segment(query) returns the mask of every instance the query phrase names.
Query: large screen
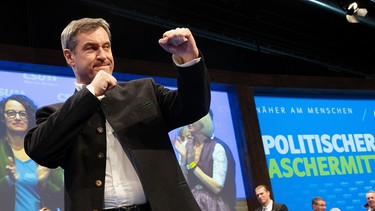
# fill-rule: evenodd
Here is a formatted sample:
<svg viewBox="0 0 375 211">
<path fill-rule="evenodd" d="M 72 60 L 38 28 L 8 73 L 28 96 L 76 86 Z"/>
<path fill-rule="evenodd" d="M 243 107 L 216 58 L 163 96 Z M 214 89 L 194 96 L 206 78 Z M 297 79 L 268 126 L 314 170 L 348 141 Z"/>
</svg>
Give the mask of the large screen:
<svg viewBox="0 0 375 211">
<path fill-rule="evenodd" d="M 234 133 L 233 119 L 232 119 L 230 103 L 228 97 L 228 93 L 224 91 L 212 91 L 211 94 L 212 97 L 211 102 L 211 113 L 213 121 L 214 127 L 214 136 L 222 140 L 228 147 L 232 154 L 234 159 L 235 168 L 235 177 L 234 179 L 236 183 L 236 198 L 240 198 L 244 199 L 246 198 L 242 173 L 241 162 L 240 164 L 238 149 L 235 132 Z M 170 139 L 173 140 L 173 138 L 177 136 L 178 130 L 177 129 L 170 132 Z M 176 153 L 177 158 L 179 153 Z"/>
<path fill-rule="evenodd" d="M 256 110 L 261 131 L 262 139 L 267 162 L 269 175 L 275 201 L 285 203 L 290 211 L 307 210 L 312 210 L 312 198 L 321 197 L 325 199 L 327 206 L 327 210 L 336 207 L 346 211 L 353 211 L 364 210 L 364 205 L 367 201 L 365 195 L 370 190 L 375 189 L 375 180 L 374 176 L 375 166 L 375 100 L 374 96 L 361 93 L 325 94 L 320 91 L 314 94 L 255 93 Z"/>
<path fill-rule="evenodd" d="M 0 61 L 0 100 L 4 99 L 10 96 L 20 94 L 28 97 L 38 107 L 58 102 L 63 102 L 73 94 L 75 89 L 74 85 L 75 79 L 71 69 L 67 67 L 44 65 L 4 61 Z M 224 89 L 212 90 L 211 113 L 213 117 L 214 131 L 215 137 L 221 139 L 227 146 L 233 156 L 234 162 L 232 168 L 234 169 L 233 180 L 235 181 L 234 188 L 235 192 L 233 197 L 237 199 L 246 199 L 242 174 L 242 170 L 238 152 L 235 132 L 234 132 L 231 107 L 228 98 L 228 92 Z M 114 73 L 114 76 L 120 81 L 125 81 L 136 78 L 145 77 L 141 75 Z M 175 79 L 169 79 L 154 77 L 156 81 L 172 89 L 174 88 L 176 83 Z M 57 205 L 52 208 L 53 211 L 64 210 L 62 205 Z M 0 185 L 0 197 L 4 194 L 15 194 L 12 192 L 7 192 L 1 189 Z M 176 134 L 177 130 L 170 132 L 171 141 Z M 0 165 L 0 169 L 6 167 Z M 64 199 L 58 199 L 59 202 Z"/>
</svg>

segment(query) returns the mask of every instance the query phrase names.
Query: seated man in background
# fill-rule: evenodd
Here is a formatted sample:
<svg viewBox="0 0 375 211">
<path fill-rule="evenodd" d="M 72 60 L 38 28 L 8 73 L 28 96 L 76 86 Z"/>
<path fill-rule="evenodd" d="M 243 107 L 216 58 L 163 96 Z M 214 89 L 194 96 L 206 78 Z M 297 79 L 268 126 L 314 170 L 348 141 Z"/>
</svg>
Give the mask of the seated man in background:
<svg viewBox="0 0 375 211">
<path fill-rule="evenodd" d="M 260 185 L 256 187 L 255 190 L 256 195 L 259 202 L 262 206 L 256 209 L 255 211 L 288 211 L 288 209 L 286 205 L 281 203 L 275 202 L 270 198 L 270 196 L 271 194 L 266 185 Z"/>
</svg>

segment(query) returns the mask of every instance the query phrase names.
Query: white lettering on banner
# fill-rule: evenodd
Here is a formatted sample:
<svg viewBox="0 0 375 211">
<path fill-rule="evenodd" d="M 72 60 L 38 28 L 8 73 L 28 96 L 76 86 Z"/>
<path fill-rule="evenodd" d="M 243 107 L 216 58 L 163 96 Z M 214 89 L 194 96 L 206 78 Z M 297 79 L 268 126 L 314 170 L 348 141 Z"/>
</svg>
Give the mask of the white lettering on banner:
<svg viewBox="0 0 375 211">
<path fill-rule="evenodd" d="M 299 107 L 294 107 L 274 106 L 257 106 L 256 109 L 258 114 L 301 114 L 308 113 L 306 114 L 327 115 L 348 115 L 353 114 L 353 108 L 347 107 L 305 107 L 307 108 Z"/>
<path fill-rule="evenodd" d="M 13 89 L 4 88 L 0 88 L 0 96 L 4 96 L 6 97 L 10 96 L 14 94 L 23 94 L 24 96 L 25 92 L 23 90 Z"/>
<path fill-rule="evenodd" d="M 268 155 L 272 154 L 273 152 L 278 153 L 283 155 L 288 154 L 302 154 L 311 153 L 309 154 L 320 153 L 318 154 L 336 152 L 340 153 L 347 152 L 370 152 L 375 151 L 375 139 L 373 135 L 369 133 L 363 134 L 332 134 L 334 135 L 324 134 L 321 135 L 317 134 L 303 134 L 297 135 L 294 138 L 293 135 L 282 135 L 280 134 L 275 136 L 267 135 L 263 135 L 262 137 L 265 154 Z"/>
<path fill-rule="evenodd" d="M 333 107 L 331 108 L 327 107 L 323 108 L 318 107 L 315 107 L 311 108 L 307 108 L 309 114 L 353 114 L 353 109 L 351 108 L 337 108 Z"/>
<path fill-rule="evenodd" d="M 24 73 L 23 76 L 24 79 L 29 80 L 41 81 L 48 82 L 55 82 L 57 81 L 57 77 L 56 76 L 44 75 L 38 74 L 34 74 Z"/>
<path fill-rule="evenodd" d="M 258 112 L 258 113 L 262 113 L 277 114 L 285 114 L 286 112 L 285 107 L 271 107 L 261 106 L 263 107 L 258 107 L 256 108 Z"/>
<path fill-rule="evenodd" d="M 66 101 L 72 94 L 63 93 L 59 93 L 58 95 L 57 93 L 57 99 L 60 101 Z"/>
</svg>

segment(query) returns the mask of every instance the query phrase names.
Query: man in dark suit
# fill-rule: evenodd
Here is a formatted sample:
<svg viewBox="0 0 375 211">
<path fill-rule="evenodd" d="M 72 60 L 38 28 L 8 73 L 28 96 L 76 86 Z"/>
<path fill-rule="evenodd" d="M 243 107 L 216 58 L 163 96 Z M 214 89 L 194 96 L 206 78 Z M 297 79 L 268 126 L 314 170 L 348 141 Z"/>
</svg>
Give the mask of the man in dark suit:
<svg viewBox="0 0 375 211">
<path fill-rule="evenodd" d="M 178 28 L 165 32 L 159 42 L 162 48 L 171 53 L 175 65 L 178 71 L 178 90 L 170 90 L 155 82 L 150 78 L 118 83 L 112 75 L 114 64 L 111 48 L 111 35 L 108 22 L 100 18 L 83 18 L 72 22 L 62 31 L 61 40 L 64 56 L 68 65 L 72 68 L 76 78 L 76 92 L 66 102 L 43 107 L 37 110 L 37 126 L 29 131 L 25 138 L 25 150 L 32 159 L 45 166 L 52 168 L 60 166 L 64 169 L 65 189 L 65 211 L 136 210 L 191 211 L 200 210 L 190 191 L 175 156 L 168 133 L 172 129 L 195 122 L 208 113 L 210 104 L 210 83 L 206 67 L 189 29 L 185 28 Z"/>
<path fill-rule="evenodd" d="M 258 200 L 261 205 L 262 206 L 258 208 L 254 211 L 288 211 L 288 209 L 286 205 L 281 203 L 275 202 L 270 198 L 270 192 L 267 187 L 266 185 L 260 185 L 255 188 L 255 192 Z"/>
</svg>

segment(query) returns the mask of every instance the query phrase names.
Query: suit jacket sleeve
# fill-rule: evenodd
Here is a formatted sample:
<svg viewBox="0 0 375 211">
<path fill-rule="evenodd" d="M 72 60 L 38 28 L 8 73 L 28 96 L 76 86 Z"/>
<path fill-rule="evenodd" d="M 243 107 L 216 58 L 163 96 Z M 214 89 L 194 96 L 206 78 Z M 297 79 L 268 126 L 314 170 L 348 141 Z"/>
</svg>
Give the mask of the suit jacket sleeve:
<svg viewBox="0 0 375 211">
<path fill-rule="evenodd" d="M 66 151 L 73 145 L 73 141 L 78 135 L 84 126 L 84 123 L 88 121 L 100 104 L 100 101 L 93 95 L 92 95 L 88 89 L 83 89 L 72 96 L 64 103 L 55 104 L 43 107 L 37 110 L 36 115 L 37 126 L 28 132 L 25 137 L 25 151 L 31 158 L 39 164 L 51 168 L 55 168 L 61 165 L 61 161 L 65 158 Z"/>
</svg>

